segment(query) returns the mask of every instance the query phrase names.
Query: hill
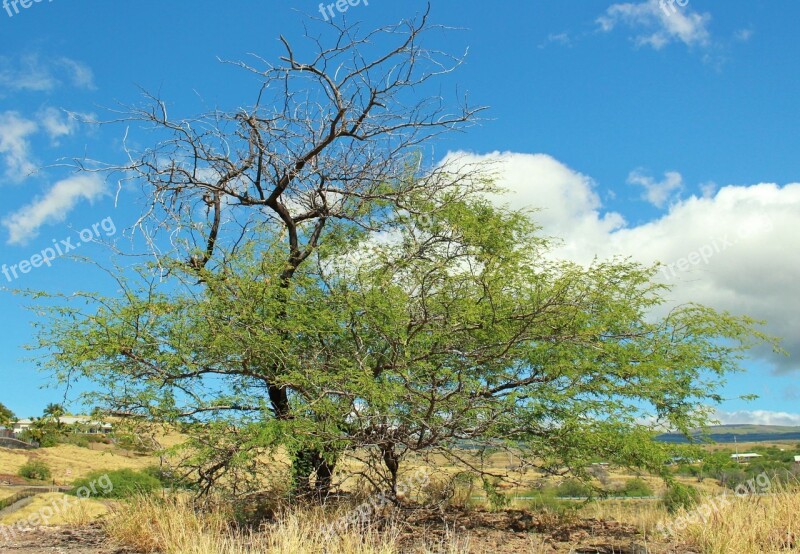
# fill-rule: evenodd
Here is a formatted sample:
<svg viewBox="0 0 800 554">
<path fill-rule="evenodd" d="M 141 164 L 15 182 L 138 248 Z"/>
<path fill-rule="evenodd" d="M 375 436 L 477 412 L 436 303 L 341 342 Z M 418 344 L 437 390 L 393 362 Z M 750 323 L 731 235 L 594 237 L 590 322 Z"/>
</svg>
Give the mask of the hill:
<svg viewBox="0 0 800 554">
<path fill-rule="evenodd" d="M 800 427 L 792 426 L 737 424 L 710 426 L 708 430 L 708 435 L 711 440 L 718 443 L 747 442 L 800 441 Z M 666 433 L 658 436 L 657 440 L 665 442 L 683 443 L 687 442 L 686 438 L 676 433 Z M 698 429 L 695 435 L 701 434 Z"/>
</svg>

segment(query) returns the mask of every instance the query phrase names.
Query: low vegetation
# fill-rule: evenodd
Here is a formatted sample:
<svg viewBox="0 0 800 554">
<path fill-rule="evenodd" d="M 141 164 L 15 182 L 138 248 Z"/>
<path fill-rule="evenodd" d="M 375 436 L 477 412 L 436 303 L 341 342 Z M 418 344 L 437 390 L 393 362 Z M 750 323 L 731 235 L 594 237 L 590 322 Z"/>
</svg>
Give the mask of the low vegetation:
<svg viewBox="0 0 800 554">
<path fill-rule="evenodd" d="M 787 488 L 766 496 L 730 496 L 730 502 L 713 504 L 711 509 L 682 510 L 675 514 L 674 527 L 677 537 L 700 552 L 711 554 L 738 553 L 747 554 L 774 553 L 800 550 L 800 520 L 797 516 L 800 511 L 800 492 L 795 488 Z"/>
<path fill-rule="evenodd" d="M 26 479 L 34 481 L 42 481 L 49 480 L 52 476 L 49 466 L 43 462 L 38 460 L 31 460 L 19 468 L 18 475 Z"/>
<path fill-rule="evenodd" d="M 77 494 L 82 489 L 91 491 L 91 496 L 97 498 L 109 498 L 120 499 L 154 492 L 162 487 L 161 482 L 151 474 L 144 471 L 137 471 L 130 469 L 120 469 L 109 471 L 95 471 L 72 483 L 72 493 Z"/>
</svg>

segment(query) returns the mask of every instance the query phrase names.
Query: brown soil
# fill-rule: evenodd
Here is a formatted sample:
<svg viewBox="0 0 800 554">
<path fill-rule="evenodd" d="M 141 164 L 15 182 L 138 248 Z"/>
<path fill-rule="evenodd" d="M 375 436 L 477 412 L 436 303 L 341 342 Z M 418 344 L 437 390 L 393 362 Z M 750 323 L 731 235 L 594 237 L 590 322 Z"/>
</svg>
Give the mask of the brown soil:
<svg viewBox="0 0 800 554">
<path fill-rule="evenodd" d="M 448 544 L 448 537 L 457 537 L 469 550 L 471 554 L 495 553 L 500 554 L 534 553 L 612 554 L 689 554 L 695 552 L 685 546 L 645 540 L 634 526 L 616 522 L 591 519 L 576 519 L 572 521 L 559 521 L 551 516 L 531 514 L 527 512 L 510 510 L 496 513 L 482 511 L 464 512 L 460 511 L 438 512 L 418 512 L 409 516 L 406 524 L 407 528 L 402 541 L 409 551 L 414 551 L 413 545 L 422 539 Z"/>
<path fill-rule="evenodd" d="M 5 474 L 0 474 L 0 486 L 26 485 L 28 483 L 25 479 L 15 475 Z"/>
</svg>

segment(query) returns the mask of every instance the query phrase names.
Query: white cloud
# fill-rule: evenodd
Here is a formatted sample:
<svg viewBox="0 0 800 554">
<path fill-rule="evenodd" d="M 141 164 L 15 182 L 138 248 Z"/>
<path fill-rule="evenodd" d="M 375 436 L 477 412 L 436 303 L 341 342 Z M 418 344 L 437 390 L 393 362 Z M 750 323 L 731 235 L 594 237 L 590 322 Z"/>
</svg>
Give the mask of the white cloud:
<svg viewBox="0 0 800 554">
<path fill-rule="evenodd" d="M 52 60 L 42 60 L 37 54 L 33 53 L 14 59 L 6 57 L 0 57 L 0 88 L 15 91 L 49 92 L 63 84 L 64 80 L 68 81 L 74 87 L 91 90 L 95 88 L 93 73 L 90 67 L 83 63 L 66 57 L 59 58 Z"/>
<path fill-rule="evenodd" d="M 11 111 L 0 113 L 0 153 L 5 165 L 4 177 L 13 182 L 19 182 L 23 180 L 30 174 L 35 171 L 36 167 L 32 160 L 31 149 L 29 138 L 38 131 L 38 126 L 35 122 L 20 116 L 17 112 Z"/>
<path fill-rule="evenodd" d="M 77 119 L 70 114 L 52 107 L 48 107 L 40 111 L 38 116 L 42 126 L 47 133 L 50 139 L 54 141 L 60 137 L 71 135 L 76 129 L 78 125 Z"/>
<path fill-rule="evenodd" d="M 494 153 L 483 156 L 459 154 L 463 163 L 495 161 L 499 184 L 510 191 L 505 201 L 516 207 L 541 208 L 533 217 L 543 228 L 543 233 L 563 238 L 564 244 L 552 254 L 587 265 L 596 257 L 630 256 L 646 264 L 660 262 L 666 264 L 658 278 L 674 286 L 668 297 L 671 305 L 694 301 L 719 309 L 752 316 L 769 322 L 765 331 L 784 338 L 783 346 L 791 357 L 775 356 L 767 352 L 757 352 L 780 370 L 800 369 L 800 297 L 795 293 L 800 277 L 800 237 L 796 231 L 800 215 L 800 183 L 782 186 L 766 183 L 744 186 L 736 185 L 722 186 L 715 194 L 705 197 L 694 196 L 674 202 L 663 216 L 638 226 L 627 226 L 621 214 L 604 210 L 593 179 L 568 167 L 549 156 L 538 154 Z"/>
<path fill-rule="evenodd" d="M 90 90 L 96 89 L 94 82 L 94 76 L 90 67 L 80 62 L 62 56 L 57 62 L 61 67 L 65 68 L 67 72 L 67 76 L 75 87 Z"/>
<path fill-rule="evenodd" d="M 36 237 L 42 225 L 56 223 L 62 221 L 81 199 L 93 201 L 106 193 L 104 180 L 95 174 L 83 174 L 67 178 L 56 183 L 48 192 L 4 219 L 3 224 L 9 232 L 8 244 L 23 244 Z"/>
<path fill-rule="evenodd" d="M 685 6 L 685 0 L 648 0 L 638 3 L 615 3 L 607 9 L 604 15 L 596 19 L 601 31 L 610 32 L 622 23 L 636 32 L 635 41 L 638 46 L 647 45 L 658 50 L 672 42 L 681 42 L 688 46 L 707 46 L 710 41 L 710 34 L 707 27 L 711 17 L 708 13 L 700 14 Z"/>
<path fill-rule="evenodd" d="M 720 421 L 721 424 L 742 424 L 765 425 L 790 426 L 800 426 L 800 414 L 796 414 L 784 412 L 775 412 L 759 410 L 747 411 L 744 410 L 731 412 L 717 411 L 714 418 Z"/>
<path fill-rule="evenodd" d="M 563 46 L 572 46 L 572 39 L 568 32 L 562 32 L 560 33 L 550 33 L 547 38 L 543 43 L 538 46 L 539 49 L 544 48 L 548 45 L 554 43 Z"/>
<path fill-rule="evenodd" d="M 645 190 L 642 197 L 650 203 L 659 208 L 664 207 L 668 200 L 675 197 L 683 188 L 683 181 L 680 173 L 672 171 L 665 173 L 663 181 L 657 181 L 652 177 L 646 175 L 639 170 L 630 172 L 627 183 L 643 187 Z"/>
</svg>

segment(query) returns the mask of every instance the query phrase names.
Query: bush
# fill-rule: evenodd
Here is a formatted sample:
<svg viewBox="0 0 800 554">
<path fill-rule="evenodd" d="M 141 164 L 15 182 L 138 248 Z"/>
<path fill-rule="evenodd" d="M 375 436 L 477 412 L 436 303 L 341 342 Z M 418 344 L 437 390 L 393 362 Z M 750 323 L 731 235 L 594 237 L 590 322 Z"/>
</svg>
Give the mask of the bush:
<svg viewBox="0 0 800 554">
<path fill-rule="evenodd" d="M 589 486 L 582 482 L 577 480 L 566 480 L 556 487 L 555 492 L 557 497 L 564 497 L 568 498 L 573 497 L 587 497 L 592 496 L 592 490 Z"/>
<path fill-rule="evenodd" d="M 699 503 L 700 495 L 698 490 L 692 486 L 679 483 L 672 483 L 664 494 L 663 503 L 666 509 L 671 513 L 675 513 L 681 508 L 689 510 Z"/>
<path fill-rule="evenodd" d="M 561 515 L 576 510 L 576 504 L 573 502 L 556 498 L 556 493 L 554 488 L 543 488 L 545 489 L 531 491 L 525 494 L 536 498 L 529 501 L 529 508 L 534 511 L 545 511 Z"/>
<path fill-rule="evenodd" d="M 622 488 L 617 491 L 620 496 L 631 497 L 649 497 L 654 495 L 653 491 L 646 481 L 638 478 L 634 478 L 627 481 Z"/>
<path fill-rule="evenodd" d="M 92 497 L 107 498 L 128 498 L 136 495 L 149 494 L 162 488 L 161 483 L 157 478 L 143 471 L 136 471 L 129 469 L 122 469 L 107 472 L 99 471 L 94 472 L 74 482 L 71 494 L 78 495 L 82 488 L 90 489 Z"/>
<path fill-rule="evenodd" d="M 18 475 L 29 480 L 42 481 L 49 480 L 51 477 L 51 470 L 45 463 L 37 460 L 31 460 L 22 466 L 18 471 Z"/>
</svg>

